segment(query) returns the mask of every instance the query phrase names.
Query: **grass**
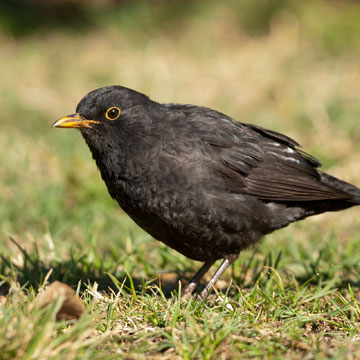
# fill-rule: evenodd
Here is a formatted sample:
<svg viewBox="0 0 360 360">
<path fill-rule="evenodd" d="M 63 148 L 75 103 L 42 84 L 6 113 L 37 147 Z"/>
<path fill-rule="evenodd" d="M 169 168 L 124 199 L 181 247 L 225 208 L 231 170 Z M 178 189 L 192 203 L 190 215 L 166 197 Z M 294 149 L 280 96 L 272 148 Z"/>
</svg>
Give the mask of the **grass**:
<svg viewBox="0 0 360 360">
<path fill-rule="evenodd" d="M 201 266 L 158 243 L 134 224 L 109 197 L 86 146 L 77 131 L 52 130 L 50 124 L 62 115 L 73 113 L 78 100 L 90 89 L 111 84 L 122 84 L 146 93 L 158 101 L 194 103 L 218 109 L 242 121 L 257 123 L 292 136 L 321 161 L 328 172 L 359 185 L 360 157 L 358 44 L 360 12 L 357 2 L 289 2 L 274 6 L 269 2 L 257 13 L 252 1 L 245 1 L 234 11 L 230 0 L 219 5 L 202 3 L 194 7 L 151 8 L 151 13 L 126 1 L 122 8 L 87 8 L 85 13 L 92 25 L 75 32 L 71 25 L 50 27 L 45 22 L 29 33 L 13 32 L 14 17 L 3 23 L 0 38 L 0 91 L 2 102 L 0 113 L 0 359 L 142 359 L 225 359 L 234 358 L 297 359 L 354 359 L 360 357 L 359 333 L 360 303 L 360 236 L 359 209 L 313 217 L 270 235 L 256 248 L 243 252 L 219 285 L 219 289 L 205 302 L 179 298 L 179 279 L 187 280 Z M 55 322 L 55 315 L 61 305 L 61 298 L 41 310 L 33 305 L 48 281 L 60 280 L 77 290 L 87 310 L 78 322 Z"/>
</svg>

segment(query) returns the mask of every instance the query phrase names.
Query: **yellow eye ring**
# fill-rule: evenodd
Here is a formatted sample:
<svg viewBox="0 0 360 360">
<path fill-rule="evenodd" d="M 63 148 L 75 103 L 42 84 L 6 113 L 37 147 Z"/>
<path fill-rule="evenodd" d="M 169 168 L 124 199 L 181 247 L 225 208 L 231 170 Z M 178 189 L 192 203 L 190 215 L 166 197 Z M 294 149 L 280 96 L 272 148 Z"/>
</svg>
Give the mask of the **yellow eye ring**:
<svg viewBox="0 0 360 360">
<path fill-rule="evenodd" d="M 120 108 L 116 107 L 112 107 L 107 110 L 105 115 L 107 119 L 111 120 L 115 120 L 119 117 L 121 112 Z"/>
</svg>

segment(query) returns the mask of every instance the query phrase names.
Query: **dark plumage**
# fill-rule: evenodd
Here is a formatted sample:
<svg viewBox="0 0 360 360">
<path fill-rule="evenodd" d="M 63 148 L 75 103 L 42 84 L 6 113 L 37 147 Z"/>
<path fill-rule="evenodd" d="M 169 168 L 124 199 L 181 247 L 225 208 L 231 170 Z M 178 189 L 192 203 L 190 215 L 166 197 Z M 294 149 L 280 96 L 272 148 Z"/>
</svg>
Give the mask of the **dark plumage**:
<svg viewBox="0 0 360 360">
<path fill-rule="evenodd" d="M 157 239 L 192 259 L 206 263 L 185 289 L 184 293 L 192 292 L 203 275 L 217 259 L 224 259 L 222 264 L 202 293 L 203 297 L 231 263 L 238 257 L 240 251 L 259 241 L 264 235 L 298 220 L 327 211 L 339 211 L 360 204 L 360 189 L 317 170 L 321 164 L 314 158 L 298 149 L 299 144 L 291 138 L 256 125 L 241 123 L 219 112 L 200 106 L 177 104 L 160 104 L 137 92 L 120 86 L 112 86 L 95 90 L 86 95 L 77 106 L 76 114 L 62 118 L 55 123 L 53 127 L 74 127 L 79 128 L 92 153 L 110 194 L 136 223 Z"/>
</svg>

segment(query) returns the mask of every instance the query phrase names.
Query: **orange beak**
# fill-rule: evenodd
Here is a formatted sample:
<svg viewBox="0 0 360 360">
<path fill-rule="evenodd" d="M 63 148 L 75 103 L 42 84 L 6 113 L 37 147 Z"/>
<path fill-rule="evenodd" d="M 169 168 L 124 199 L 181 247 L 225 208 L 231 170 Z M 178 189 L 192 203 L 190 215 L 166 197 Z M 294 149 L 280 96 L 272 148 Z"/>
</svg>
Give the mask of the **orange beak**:
<svg viewBox="0 0 360 360">
<path fill-rule="evenodd" d="M 57 127 L 58 128 L 91 128 L 93 124 L 97 124 L 100 122 L 99 121 L 84 119 L 80 114 L 76 113 L 71 115 L 65 116 L 57 120 L 52 126 L 53 128 Z"/>
</svg>

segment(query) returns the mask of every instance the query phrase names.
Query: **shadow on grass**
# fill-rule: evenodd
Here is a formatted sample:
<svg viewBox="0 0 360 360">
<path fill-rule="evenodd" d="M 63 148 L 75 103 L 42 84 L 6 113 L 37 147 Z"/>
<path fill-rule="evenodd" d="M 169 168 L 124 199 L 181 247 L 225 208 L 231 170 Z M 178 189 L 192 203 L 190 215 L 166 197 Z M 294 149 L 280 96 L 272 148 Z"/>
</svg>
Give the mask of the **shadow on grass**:
<svg viewBox="0 0 360 360">
<path fill-rule="evenodd" d="M 70 259 L 58 261 L 56 260 L 49 262 L 42 259 L 36 246 L 31 252 L 27 251 L 12 238 L 10 238 L 20 251 L 22 255 L 23 260 L 20 265 L 16 264 L 10 257 L 4 255 L 0 255 L 0 281 L 0 295 L 6 295 L 10 287 L 8 279 L 16 280 L 21 287 L 36 289 L 43 285 L 45 279 L 50 283 L 57 280 L 66 284 L 74 288 L 78 287 L 80 281 L 80 289 L 84 290 L 87 285 L 91 285 L 97 282 L 99 291 L 108 291 L 111 289 L 117 292 L 120 284 L 129 292 L 133 289 L 138 292 L 147 291 L 150 285 L 160 285 L 163 293 L 167 297 L 171 297 L 171 292 L 178 289 L 178 285 L 181 278 L 181 274 L 175 273 L 169 278 L 162 278 L 159 284 L 159 278 L 146 281 L 145 279 L 129 274 L 125 271 L 118 270 L 117 265 L 113 267 L 105 267 L 102 263 L 96 264 L 89 262 L 86 255 L 77 257 L 70 253 Z"/>
<path fill-rule="evenodd" d="M 13 239 L 10 239 L 22 253 L 23 261 L 19 266 L 9 257 L 0 254 L 0 276 L 3 280 L 0 284 L 0 295 L 6 295 L 9 290 L 9 279 L 16 280 L 21 287 L 36 289 L 43 285 L 46 278 L 49 283 L 58 280 L 74 288 L 78 287 L 80 281 L 80 289 L 84 290 L 88 285 L 92 286 L 96 281 L 99 291 L 118 291 L 120 286 L 126 291 L 150 292 L 150 285 L 158 285 L 166 298 L 170 298 L 173 291 L 179 290 L 179 280 L 183 287 L 193 274 L 189 271 L 172 273 L 167 276 L 162 276 L 149 280 L 138 277 L 116 268 L 105 267 L 102 263 L 96 264 L 88 261 L 86 255 L 76 257 L 71 253 L 69 260 L 55 261 L 49 263 L 41 259 L 39 252 L 36 247 L 29 253 Z M 276 270 L 281 260 L 282 252 L 278 252 L 276 256 L 270 252 L 261 260 L 256 257 L 256 249 L 247 261 L 242 262 L 240 271 L 232 272 L 233 283 L 244 289 L 250 289 L 258 284 L 262 286 L 274 276 L 272 271 L 264 272 L 264 268 Z M 331 281 L 334 277 L 334 272 L 320 271 L 317 261 L 306 268 L 303 275 L 294 277 L 301 287 L 310 284 L 316 286 Z M 360 280 L 356 281 L 350 276 L 338 280 L 334 286 L 340 290 L 347 289 L 349 285 L 353 288 L 360 288 Z M 207 283 L 203 280 L 198 287 L 195 292 L 202 288 Z"/>
<path fill-rule="evenodd" d="M 133 274 L 130 275 L 124 271 L 118 271 L 114 269 L 97 268 L 85 261 L 85 256 L 80 258 L 71 258 L 67 260 L 59 262 L 54 262 L 46 265 L 39 261 L 25 260 L 23 266 L 15 266 L 8 257 L 1 255 L 0 272 L 2 278 L 7 278 L 16 279 L 20 286 L 27 288 L 32 288 L 37 289 L 44 283 L 45 277 L 49 283 L 57 280 L 66 284 L 73 288 L 77 288 L 80 281 L 80 289 L 84 290 L 87 285 L 98 283 L 98 291 L 108 291 L 111 289 L 116 292 L 118 291 L 118 284 L 123 284 L 125 290 L 131 292 L 132 287 L 138 292 L 147 291 L 148 285 L 159 285 L 159 279 L 153 279 L 148 281 Z M 161 280 L 161 288 L 165 297 L 171 297 L 171 292 L 178 289 L 178 284 L 181 279 L 181 274 L 178 274 L 170 280 Z M 4 281 L 0 286 L 0 295 L 6 295 L 10 287 L 8 282 Z M 116 279 L 116 284 L 112 279 Z M 46 276 L 50 273 L 50 276 Z"/>
</svg>

